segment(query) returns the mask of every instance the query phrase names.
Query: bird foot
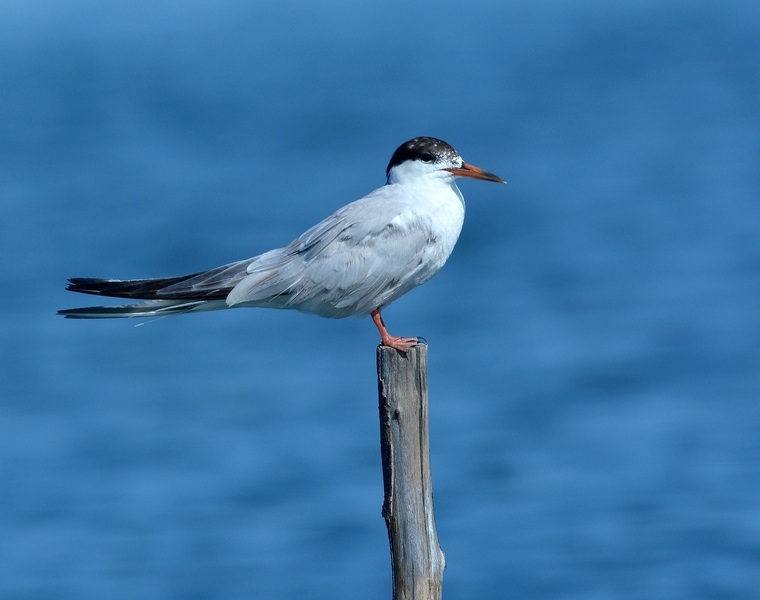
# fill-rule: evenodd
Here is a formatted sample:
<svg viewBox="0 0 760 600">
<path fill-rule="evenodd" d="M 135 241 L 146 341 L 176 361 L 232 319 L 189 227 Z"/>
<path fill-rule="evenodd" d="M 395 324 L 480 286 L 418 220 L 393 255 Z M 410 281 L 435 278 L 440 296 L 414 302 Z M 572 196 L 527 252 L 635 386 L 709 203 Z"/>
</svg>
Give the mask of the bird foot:
<svg viewBox="0 0 760 600">
<path fill-rule="evenodd" d="M 387 330 L 380 314 L 380 310 L 376 309 L 370 314 L 381 336 L 381 345 L 393 348 L 404 353 L 411 348 L 421 343 L 426 344 L 425 338 L 407 338 L 392 336 Z"/>
<path fill-rule="evenodd" d="M 381 345 L 393 348 L 401 352 L 405 352 L 419 343 L 418 338 L 406 338 L 387 335 L 387 337 L 384 336 L 381 341 Z"/>
</svg>

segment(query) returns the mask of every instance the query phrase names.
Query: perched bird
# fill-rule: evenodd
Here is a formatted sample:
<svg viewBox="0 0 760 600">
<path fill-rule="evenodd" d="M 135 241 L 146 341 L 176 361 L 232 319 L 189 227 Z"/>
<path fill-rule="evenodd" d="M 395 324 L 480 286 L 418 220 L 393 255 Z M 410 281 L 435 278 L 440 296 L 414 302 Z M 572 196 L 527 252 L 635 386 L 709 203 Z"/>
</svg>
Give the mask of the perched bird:
<svg viewBox="0 0 760 600">
<path fill-rule="evenodd" d="M 431 137 L 417 137 L 403 144 L 393 153 L 386 171 L 387 184 L 362 198 L 345 206 L 307 231 L 287 246 L 207 271 L 176 277 L 127 280 L 71 278 L 67 290 L 89 294 L 145 300 L 121 306 L 80 308 L 58 311 L 64 317 L 86 319 L 160 316 L 241 307 L 262 307 L 298 310 L 329 318 L 362 317 L 371 316 L 380 333 L 382 344 L 404 352 L 417 343 L 417 338 L 394 337 L 388 333 L 379 311 L 405 293 L 427 281 L 440 270 L 452 252 L 463 225 L 465 202 L 454 180 L 464 177 L 504 183 L 498 176 L 464 162 L 455 149 L 445 142 Z"/>
</svg>

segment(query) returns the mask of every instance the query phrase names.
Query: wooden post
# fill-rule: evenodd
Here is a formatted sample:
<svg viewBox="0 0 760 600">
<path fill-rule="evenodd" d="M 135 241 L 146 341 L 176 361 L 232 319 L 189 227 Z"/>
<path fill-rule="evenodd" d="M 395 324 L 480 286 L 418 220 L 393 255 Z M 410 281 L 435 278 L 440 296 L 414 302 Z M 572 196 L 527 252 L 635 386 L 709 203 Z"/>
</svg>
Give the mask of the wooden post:
<svg viewBox="0 0 760 600">
<path fill-rule="evenodd" d="M 385 495 L 382 513 L 387 526 L 390 543 L 394 600 L 441 600 L 445 557 L 439 546 L 434 517 L 432 483 L 429 453 L 427 367 L 427 344 L 419 344 L 405 353 L 383 346 L 378 346 L 377 355 L 382 464 Z"/>
</svg>

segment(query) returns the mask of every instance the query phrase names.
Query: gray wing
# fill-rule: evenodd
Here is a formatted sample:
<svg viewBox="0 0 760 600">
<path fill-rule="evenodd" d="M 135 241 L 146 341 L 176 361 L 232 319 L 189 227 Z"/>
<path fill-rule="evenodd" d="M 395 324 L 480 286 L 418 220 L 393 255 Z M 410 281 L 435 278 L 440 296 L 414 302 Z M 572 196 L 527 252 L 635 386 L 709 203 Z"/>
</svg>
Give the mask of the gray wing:
<svg viewBox="0 0 760 600">
<path fill-rule="evenodd" d="M 241 281 L 246 278 L 248 274 L 247 270 L 250 264 L 256 261 L 259 257 L 252 258 L 232 263 L 207 271 L 196 274 L 175 284 L 163 288 L 158 292 L 157 297 L 162 298 L 189 298 L 193 299 L 206 298 L 226 298 L 232 289 Z"/>
<path fill-rule="evenodd" d="M 265 253 L 252 261 L 247 268 L 248 276 L 237 284 L 227 298 L 228 305 L 276 306 L 315 313 L 327 317 L 364 316 L 385 305 L 430 277 L 425 256 L 433 241 L 429 223 L 423 218 L 406 214 L 410 206 L 384 196 L 387 188 L 381 188 L 363 199 L 348 205 L 307 231 L 287 247 Z"/>
</svg>

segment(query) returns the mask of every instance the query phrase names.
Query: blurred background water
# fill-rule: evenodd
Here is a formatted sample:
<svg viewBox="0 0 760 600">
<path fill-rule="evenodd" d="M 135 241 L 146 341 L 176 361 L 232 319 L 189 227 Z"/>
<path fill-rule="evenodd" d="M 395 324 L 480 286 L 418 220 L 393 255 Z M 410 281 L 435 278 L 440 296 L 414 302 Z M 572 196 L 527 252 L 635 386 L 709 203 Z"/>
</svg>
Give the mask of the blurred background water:
<svg viewBox="0 0 760 600">
<path fill-rule="evenodd" d="M 146 323 L 64 321 L 54 310 L 94 303 L 63 291 L 70 276 L 138 277 L 174 275 L 206 269 L 283 245 L 337 208 L 383 184 L 386 162 L 399 143 L 421 134 L 453 143 L 466 160 L 505 177 L 507 187 L 462 180 L 468 211 L 462 238 L 444 271 L 385 311 L 391 332 L 425 336 L 430 344 L 431 438 L 438 531 L 449 564 L 443 584 L 446 598 L 604 599 L 747 599 L 760 597 L 760 315 L 760 5 L 755 2 L 620 1 L 460 2 L 61 2 L 5 1 L 0 9 L 0 252 L 0 597 L 11 599 L 389 598 L 390 566 L 383 518 L 374 356 L 378 335 L 370 321 L 329 321 L 285 311 L 244 310 L 186 316 Z"/>
</svg>

